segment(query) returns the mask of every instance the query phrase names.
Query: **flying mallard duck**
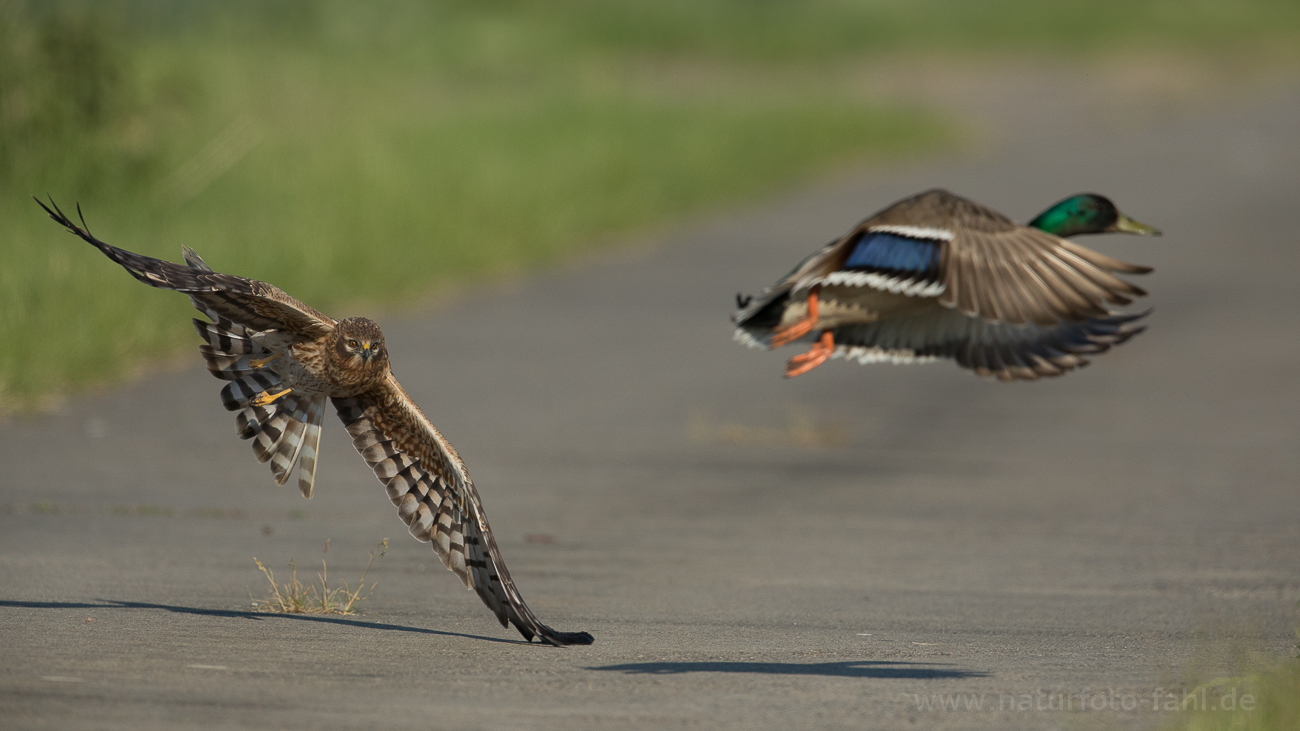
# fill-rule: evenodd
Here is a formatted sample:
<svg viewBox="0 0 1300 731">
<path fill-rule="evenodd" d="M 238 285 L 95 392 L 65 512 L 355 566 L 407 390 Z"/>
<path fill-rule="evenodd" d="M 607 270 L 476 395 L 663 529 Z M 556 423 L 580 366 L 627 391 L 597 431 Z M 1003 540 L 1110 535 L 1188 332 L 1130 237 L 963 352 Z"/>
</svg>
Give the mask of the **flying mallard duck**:
<svg viewBox="0 0 1300 731">
<path fill-rule="evenodd" d="M 1085 193 L 1062 200 L 1023 226 L 992 210 L 939 188 L 899 201 L 861 222 L 849 233 L 809 256 L 758 298 L 737 296 L 736 339 L 754 347 L 776 348 L 797 341 L 812 342 L 812 349 L 789 360 L 786 377 L 799 376 L 835 356 L 867 362 L 924 362 L 947 358 L 982 375 L 1007 381 L 1059 375 L 1088 363 L 1084 355 L 1101 353 L 1143 331 L 1134 324 L 1148 313 L 1122 314 L 1108 305 L 1126 305 L 1147 293 L 1113 273 L 1146 274 L 1153 269 L 1117 261 L 1061 238 L 1078 234 L 1112 232 L 1159 235 L 1160 231 L 1126 217 L 1105 197 Z"/>
</svg>

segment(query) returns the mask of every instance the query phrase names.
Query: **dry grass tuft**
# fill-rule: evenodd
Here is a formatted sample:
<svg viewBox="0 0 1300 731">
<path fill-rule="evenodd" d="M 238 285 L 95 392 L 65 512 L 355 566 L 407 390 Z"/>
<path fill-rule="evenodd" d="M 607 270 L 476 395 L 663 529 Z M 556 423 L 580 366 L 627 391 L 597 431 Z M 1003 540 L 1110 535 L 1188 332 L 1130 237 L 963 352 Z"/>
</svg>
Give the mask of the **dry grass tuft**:
<svg viewBox="0 0 1300 731">
<path fill-rule="evenodd" d="M 354 614 L 353 606 L 372 591 L 378 582 L 373 583 L 367 588 L 364 583 L 367 574 L 376 557 L 376 550 L 383 558 L 389 545 L 386 537 L 371 551 L 367 565 L 354 589 L 345 581 L 341 587 L 330 589 L 328 585 L 328 571 L 325 559 L 322 559 L 322 570 L 317 576 L 320 585 L 299 581 L 295 560 L 289 562 L 292 572 L 291 580 L 282 584 L 277 582 L 272 571 L 254 556 L 254 561 L 271 585 L 268 599 L 254 600 L 253 605 L 258 611 L 274 613 L 309 614 L 334 614 L 347 615 Z M 329 543 L 327 539 L 322 553 L 328 554 Z"/>
</svg>

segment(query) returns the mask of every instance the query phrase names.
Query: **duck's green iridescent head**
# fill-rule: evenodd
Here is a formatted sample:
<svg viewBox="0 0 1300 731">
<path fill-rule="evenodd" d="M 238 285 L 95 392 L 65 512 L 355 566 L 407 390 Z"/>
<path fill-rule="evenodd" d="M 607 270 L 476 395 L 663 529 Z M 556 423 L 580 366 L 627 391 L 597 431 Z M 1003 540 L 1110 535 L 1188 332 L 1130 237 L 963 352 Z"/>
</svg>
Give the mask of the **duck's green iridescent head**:
<svg viewBox="0 0 1300 731">
<path fill-rule="evenodd" d="M 1062 238 L 1083 234 L 1119 232 L 1143 235 L 1161 235 L 1159 230 L 1136 221 L 1119 212 L 1112 202 L 1103 196 L 1094 194 L 1079 194 L 1060 201 L 1037 216 L 1028 225 Z"/>
</svg>

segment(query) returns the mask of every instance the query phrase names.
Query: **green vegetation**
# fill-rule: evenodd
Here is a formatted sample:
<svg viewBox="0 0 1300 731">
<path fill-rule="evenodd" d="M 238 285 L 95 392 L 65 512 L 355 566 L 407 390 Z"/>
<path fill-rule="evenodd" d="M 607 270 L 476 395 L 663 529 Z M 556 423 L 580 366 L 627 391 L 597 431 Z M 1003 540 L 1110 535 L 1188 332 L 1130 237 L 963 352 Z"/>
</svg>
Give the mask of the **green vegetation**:
<svg viewBox="0 0 1300 731">
<path fill-rule="evenodd" d="M 50 193 L 67 208 L 80 201 L 93 232 L 113 244 L 177 261 L 181 243 L 195 247 L 214 268 L 270 281 L 325 311 L 347 314 L 351 305 L 399 305 L 449 284 L 539 266 L 564 255 L 710 206 L 760 195 L 827 171 L 936 148 L 955 139 L 949 124 L 921 111 L 882 104 L 863 92 L 862 70 L 898 53 L 1090 54 L 1133 48 L 1232 54 L 1294 48 L 1300 35 L 1300 6 L 1289 0 L 1198 1 L 880 0 L 876 2 L 736 0 L 446 2 L 305 0 L 56 2 L 0 1 L 0 412 L 34 406 L 52 395 L 116 380 L 140 365 L 192 344 L 185 299 L 147 289 L 45 219 L 28 195 Z"/>
<path fill-rule="evenodd" d="M 1289 731 L 1300 727 L 1300 656 L 1280 660 L 1256 653 L 1250 653 L 1238 662 L 1248 670 L 1240 675 L 1218 678 L 1202 683 L 1183 695 L 1183 710 L 1174 721 L 1166 726 L 1167 731 Z"/>
</svg>

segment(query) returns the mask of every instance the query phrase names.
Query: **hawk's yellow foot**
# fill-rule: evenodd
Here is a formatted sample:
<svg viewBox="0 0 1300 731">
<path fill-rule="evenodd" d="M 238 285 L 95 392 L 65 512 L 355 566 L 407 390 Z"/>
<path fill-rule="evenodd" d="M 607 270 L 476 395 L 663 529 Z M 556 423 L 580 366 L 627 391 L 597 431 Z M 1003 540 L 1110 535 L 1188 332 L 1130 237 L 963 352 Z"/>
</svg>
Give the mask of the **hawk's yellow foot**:
<svg viewBox="0 0 1300 731">
<path fill-rule="evenodd" d="M 805 353 L 792 357 L 788 362 L 785 376 L 789 378 L 801 375 L 810 371 L 827 361 L 834 352 L 834 344 L 833 333 L 828 330 L 823 333 L 818 341 Z"/>
<path fill-rule="evenodd" d="M 249 364 L 254 368 L 263 368 L 266 364 L 280 357 L 284 354 L 276 354 L 266 358 L 258 359 L 250 359 Z"/>
<path fill-rule="evenodd" d="M 287 388 L 282 391 L 273 395 L 268 391 L 261 393 L 254 399 L 250 403 L 255 406 L 265 406 L 274 402 L 284 396 L 292 392 L 292 389 Z"/>
</svg>

